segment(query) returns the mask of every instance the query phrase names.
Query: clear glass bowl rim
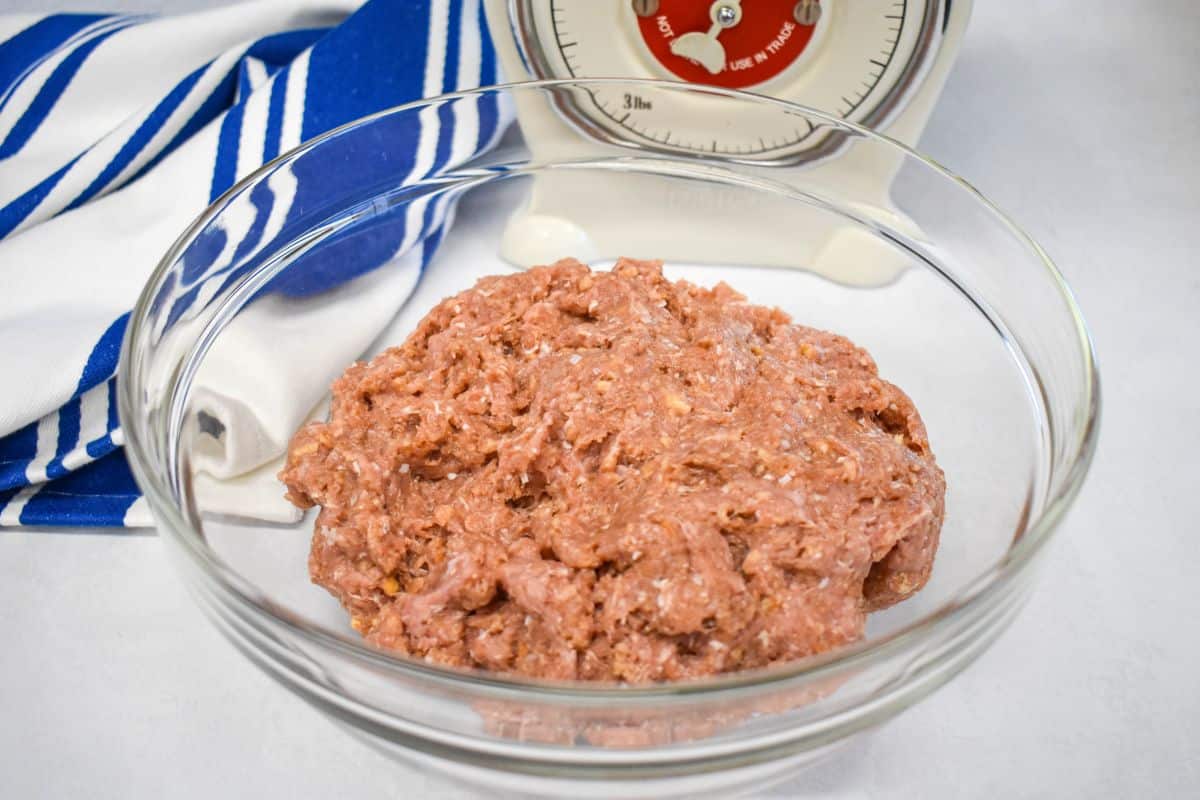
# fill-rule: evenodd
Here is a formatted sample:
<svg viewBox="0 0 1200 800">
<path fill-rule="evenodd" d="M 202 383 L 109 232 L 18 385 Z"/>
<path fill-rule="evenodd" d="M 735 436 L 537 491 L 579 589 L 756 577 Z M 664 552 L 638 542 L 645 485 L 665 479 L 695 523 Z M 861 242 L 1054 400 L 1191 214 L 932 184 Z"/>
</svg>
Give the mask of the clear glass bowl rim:
<svg viewBox="0 0 1200 800">
<path fill-rule="evenodd" d="M 867 666 L 934 637 L 976 611 L 984 611 L 1004 596 L 1004 588 L 1028 570 L 1056 529 L 1083 484 L 1098 441 L 1101 402 L 1098 366 L 1092 337 L 1070 286 L 1044 249 L 1012 219 L 970 183 L 912 147 L 873 130 L 810 107 L 751 92 L 662 80 L 614 78 L 585 78 L 513 82 L 448 93 L 395 106 L 352 121 L 313 138 L 284 153 L 244 177 L 208 206 L 178 237 L 150 275 L 132 311 L 122 344 L 118 377 L 118 407 L 129 464 L 159 525 L 203 574 L 242 610 L 285 628 L 320 647 L 399 675 L 507 699 L 556 697 L 566 699 L 641 703 L 673 699 L 713 699 L 738 692 L 776 687 L 795 680 L 818 680 L 834 673 Z M 701 680 L 638 686 L 549 681 L 437 666 L 388 654 L 341 635 L 316 627 L 265 599 L 255 587 L 223 563 L 203 542 L 175 501 L 164 471 L 155 465 L 147 446 L 156 432 L 139 428 L 144 416 L 139 377 L 142 370 L 134 352 L 159 287 L 188 244 L 235 197 L 281 165 L 350 130 L 388 116 L 474 96 L 605 86 L 628 86 L 717 95 L 779 108 L 803 115 L 898 151 L 906 159 L 914 159 L 958 186 L 1035 255 L 1060 294 L 1070 314 L 1084 364 L 1082 393 L 1085 416 L 1067 450 L 1068 457 L 1052 465 L 1052 472 L 1067 471 L 1039 515 L 1029 518 L 1002 559 L 959 589 L 954 600 L 893 634 L 775 667 L 745 671 Z M 171 395 L 179 389 L 177 379 L 172 378 Z M 240 282 L 222 294 L 235 291 Z"/>
</svg>

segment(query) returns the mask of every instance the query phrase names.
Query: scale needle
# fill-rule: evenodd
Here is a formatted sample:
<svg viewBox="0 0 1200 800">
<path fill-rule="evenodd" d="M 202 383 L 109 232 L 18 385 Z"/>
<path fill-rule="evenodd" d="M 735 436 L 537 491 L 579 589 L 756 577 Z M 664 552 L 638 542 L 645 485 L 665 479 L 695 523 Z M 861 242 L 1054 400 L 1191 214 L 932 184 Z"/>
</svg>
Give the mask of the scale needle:
<svg viewBox="0 0 1200 800">
<path fill-rule="evenodd" d="M 707 32 L 689 32 L 673 40 L 670 45 L 670 52 L 698 63 L 714 75 L 722 71 L 726 63 L 725 50 L 717 38 L 723 30 L 737 25 L 741 18 L 740 0 L 718 0 L 711 5 L 709 14 L 712 24 Z"/>
</svg>

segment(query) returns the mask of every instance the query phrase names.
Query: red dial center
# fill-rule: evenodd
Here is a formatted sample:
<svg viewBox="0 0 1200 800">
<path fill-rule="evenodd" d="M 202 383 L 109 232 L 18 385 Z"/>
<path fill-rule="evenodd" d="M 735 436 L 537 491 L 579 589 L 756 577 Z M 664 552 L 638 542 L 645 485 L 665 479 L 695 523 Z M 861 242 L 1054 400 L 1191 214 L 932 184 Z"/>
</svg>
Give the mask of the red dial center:
<svg viewBox="0 0 1200 800">
<path fill-rule="evenodd" d="M 796 60 L 811 41 L 815 26 L 800 24 L 796 18 L 797 0 L 752 0 L 741 5 L 741 19 L 735 25 L 717 30 L 716 40 L 724 50 L 724 64 L 716 74 L 707 67 L 672 50 L 672 43 L 687 33 L 707 34 L 714 25 L 711 15 L 712 3 L 694 0 L 660 0 L 657 13 L 637 19 L 640 33 L 651 53 L 667 70 L 682 80 L 731 88 L 743 88 L 762 83 L 776 76 Z"/>
</svg>

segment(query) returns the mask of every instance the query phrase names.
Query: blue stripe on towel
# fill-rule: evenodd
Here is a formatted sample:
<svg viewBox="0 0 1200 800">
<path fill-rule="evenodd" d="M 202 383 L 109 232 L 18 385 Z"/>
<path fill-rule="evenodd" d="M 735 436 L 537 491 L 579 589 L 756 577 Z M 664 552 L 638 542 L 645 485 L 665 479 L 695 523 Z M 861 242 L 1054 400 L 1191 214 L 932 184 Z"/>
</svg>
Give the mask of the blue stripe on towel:
<svg viewBox="0 0 1200 800">
<path fill-rule="evenodd" d="M 47 465 L 46 474 L 49 481 L 63 476 L 66 472 L 62 465 L 63 457 L 77 446 L 80 432 L 81 402 L 79 397 L 75 396 L 59 410 L 58 433 L 55 456 Z"/>
<path fill-rule="evenodd" d="M 77 395 L 99 384 L 110 377 L 115 372 L 123 336 L 130 314 L 127 312 L 114 321 L 102 335 L 90 354 L 81 375 L 76 391 Z"/>
<path fill-rule="evenodd" d="M 0 160 L 13 156 L 26 144 L 50 113 L 84 62 L 101 43 L 132 23 L 127 23 L 106 30 L 88 39 L 73 50 L 53 71 L 36 95 L 30 105 L 14 125 L 0 145 Z"/>
<path fill-rule="evenodd" d="M 496 62 L 496 54 L 494 44 L 487 32 L 488 28 L 484 6 L 480 3 L 477 10 L 478 24 L 481 35 L 481 63 L 480 86 L 487 86 L 494 85 L 497 81 L 498 76 Z"/>
<path fill-rule="evenodd" d="M 117 387 L 116 378 L 108 380 L 106 385 L 107 403 L 106 434 L 87 443 L 85 449 L 88 456 L 94 460 L 114 450 L 116 446 L 112 443 L 112 436 L 119 426 L 118 414 Z"/>
<path fill-rule="evenodd" d="M 210 202 L 214 201 L 235 183 L 236 175 L 239 143 L 244 113 L 244 104 L 239 103 L 227 112 L 221 124 L 216 158 L 210 190 Z"/>
<path fill-rule="evenodd" d="M 45 486 L 28 500 L 21 512 L 19 522 L 23 525 L 50 525 L 119 526 L 123 524 L 125 513 L 141 494 L 138 488 L 122 452 L 114 452 Z"/>
<path fill-rule="evenodd" d="M 0 239 L 4 238 L 19 226 L 41 203 L 60 181 L 63 177 L 82 156 L 81 154 L 6 205 L 0 208 Z"/>
<path fill-rule="evenodd" d="M 134 175 L 130 182 L 136 181 L 182 144 L 215 119 L 229 106 L 236 91 L 236 73 L 231 71 L 222 78 L 184 125 L 162 149 Z"/>
<path fill-rule="evenodd" d="M 105 189 L 142 151 L 150 142 L 193 89 L 207 67 L 203 67 L 194 71 L 177 84 L 153 110 L 100 173 L 65 209 L 68 210 L 80 206 Z"/>
<path fill-rule="evenodd" d="M 247 50 L 247 55 L 263 61 L 267 67 L 269 75 L 288 65 L 302 52 L 327 35 L 330 29 L 324 28 L 312 28 L 289 31 L 260 38 Z"/>
<path fill-rule="evenodd" d="M 22 490 L 23 486 L 16 486 L 18 487 L 7 489 L 0 489 L 0 512 L 2 512 L 11 500 Z"/>
<path fill-rule="evenodd" d="M 481 151 L 492 146 L 494 139 L 498 132 L 499 118 L 498 100 L 496 96 L 492 94 L 481 96 L 478 104 L 479 114 L 478 136 L 476 150 Z M 497 81 L 496 55 L 493 43 L 487 33 L 487 24 L 482 3 L 478 7 L 479 24 L 481 32 L 481 45 L 480 86 L 494 85 Z"/>
<path fill-rule="evenodd" d="M 26 74 L 46 57 L 65 44 L 82 31 L 95 23 L 116 17 L 100 14 L 55 14 L 43 18 L 9 38 L 0 44 L 0 109 L 3 108 L 5 96 Z"/>
<path fill-rule="evenodd" d="M 461 34 L 461 23 L 462 15 L 458 2 L 451 2 L 447 24 L 446 44 L 442 74 L 442 92 L 453 91 L 457 86 L 457 78 L 459 63 L 459 38 Z M 454 136 L 455 118 L 455 106 L 460 103 L 442 103 L 437 110 L 437 114 L 441 128 L 438 139 L 433 168 L 431 172 L 435 173 L 444 167 L 449 161 Z"/>
<path fill-rule="evenodd" d="M 36 455 L 38 422 L 36 421 L 0 439 L 0 491 L 11 489 L 19 489 L 26 484 L 26 468 Z M 4 503 L 0 501 L 0 509 Z"/>
<path fill-rule="evenodd" d="M 286 95 L 287 83 L 287 71 L 276 76 L 271 85 L 268 112 L 267 125 L 264 137 L 264 148 L 263 153 L 264 163 L 274 159 L 279 155 L 282 131 L 282 125 Z"/>
<path fill-rule="evenodd" d="M 349 22 L 332 30 L 313 50 L 309 65 L 302 138 L 306 140 L 352 120 L 422 96 L 425 65 L 429 45 L 425 37 L 415 36 L 402 48 L 396 48 L 397 5 L 392 3 L 368 2 L 358 10 Z M 411 31 L 424 27 L 412 23 L 428 18 L 428 2 L 407 3 L 403 15 Z M 345 80 L 348 64 L 372 65 L 370 69 L 353 69 L 353 81 Z"/>
</svg>

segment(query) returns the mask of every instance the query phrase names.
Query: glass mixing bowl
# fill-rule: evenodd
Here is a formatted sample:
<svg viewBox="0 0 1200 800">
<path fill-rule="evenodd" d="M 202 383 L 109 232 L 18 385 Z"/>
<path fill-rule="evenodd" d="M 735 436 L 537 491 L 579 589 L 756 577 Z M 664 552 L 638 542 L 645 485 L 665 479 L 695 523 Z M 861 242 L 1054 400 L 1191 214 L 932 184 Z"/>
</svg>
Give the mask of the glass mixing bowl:
<svg viewBox="0 0 1200 800">
<path fill-rule="evenodd" d="M 150 279 L 128 325 L 118 389 L 127 452 L 175 564 L 212 619 L 244 654 L 287 688 L 387 753 L 480 785 L 549 795 L 647 797 L 726 791 L 769 782 L 819 758 L 848 737 L 891 717 L 937 688 L 981 654 L 1012 619 L 1028 593 L 1035 565 L 1083 480 L 1096 439 L 1099 396 L 1093 353 L 1084 322 L 1059 272 L 1034 242 L 966 183 L 902 145 L 816 111 L 748 94 L 668 83 L 595 80 L 530 83 L 443 96 L 376 114 L 311 141 L 249 175 L 215 203 L 177 241 Z M 291 431 L 322 408 L 331 380 L 352 360 L 399 342 L 433 304 L 484 276 L 572 255 L 601 267 L 621 255 L 666 259 L 668 274 L 708 285 L 724 279 L 756 302 L 779 306 L 804 324 L 842 333 L 874 354 L 882 375 L 908 391 L 920 410 L 948 484 L 946 521 L 932 580 L 915 598 L 871 617 L 864 640 L 850 647 L 776 668 L 687 683 L 640 686 L 559 684 L 447 669 L 364 646 L 335 600 L 308 580 L 306 560 L 313 519 L 287 507 L 274 474 Z M 811 130 L 817 158 L 768 160 L 746 153 L 677 151 L 613 133 L 597 103 L 627 95 L 644 104 L 698 109 L 676 120 L 692 141 L 730 141 L 753 128 Z"/>
</svg>

